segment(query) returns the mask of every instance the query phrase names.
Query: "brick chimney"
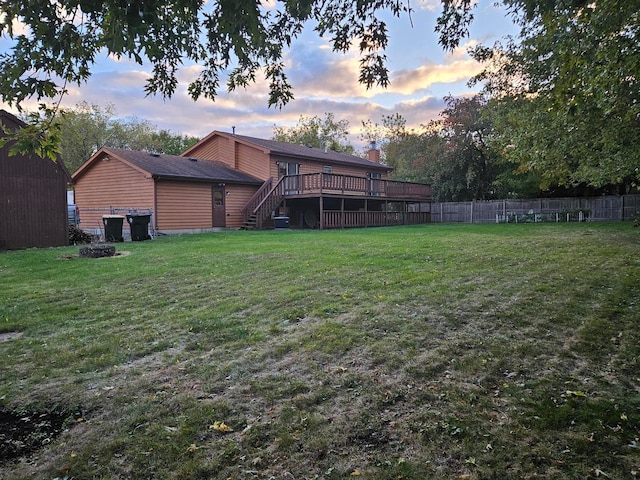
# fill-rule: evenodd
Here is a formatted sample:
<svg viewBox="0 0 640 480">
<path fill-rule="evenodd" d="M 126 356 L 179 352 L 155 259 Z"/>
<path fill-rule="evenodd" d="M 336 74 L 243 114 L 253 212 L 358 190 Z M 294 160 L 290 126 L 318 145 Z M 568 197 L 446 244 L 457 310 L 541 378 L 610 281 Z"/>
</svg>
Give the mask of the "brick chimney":
<svg viewBox="0 0 640 480">
<path fill-rule="evenodd" d="M 377 142 L 373 141 L 370 143 L 370 147 L 368 151 L 368 160 L 376 163 L 380 163 L 380 152 L 376 147 L 376 143 Z"/>
</svg>

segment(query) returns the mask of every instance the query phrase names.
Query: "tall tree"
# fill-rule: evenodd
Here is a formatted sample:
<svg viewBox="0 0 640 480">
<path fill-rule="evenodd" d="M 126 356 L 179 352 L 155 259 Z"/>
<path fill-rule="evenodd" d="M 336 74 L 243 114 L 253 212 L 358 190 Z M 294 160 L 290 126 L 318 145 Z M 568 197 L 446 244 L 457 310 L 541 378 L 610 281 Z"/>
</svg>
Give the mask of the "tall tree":
<svg viewBox="0 0 640 480">
<path fill-rule="evenodd" d="M 597 187 L 622 193 L 640 184 L 640 34 L 640 0 L 594 2 L 573 0 L 543 2 L 513 1 L 514 14 L 522 28 L 518 42 L 512 41 L 492 48 L 478 47 L 473 54 L 477 59 L 489 62 L 489 68 L 473 80 L 486 82 L 486 91 L 496 98 L 500 106 L 500 114 L 496 116 L 497 144 L 507 158 L 519 166 L 520 171 L 533 173 L 540 179 L 542 188 L 551 189 L 556 185 Z"/>
<path fill-rule="evenodd" d="M 381 152 L 381 160 L 386 164 L 394 168 L 393 176 L 399 179 L 401 178 L 409 181 L 413 172 L 411 165 L 413 158 L 417 155 L 416 149 L 420 143 L 415 140 L 419 136 L 414 129 L 410 129 L 407 125 L 406 119 L 400 113 L 396 113 L 391 115 L 383 115 L 381 119 L 381 123 L 373 122 L 369 119 L 362 122 L 363 131 L 359 137 L 368 144 L 375 143 Z M 414 144 L 412 149 L 410 144 Z"/>
<path fill-rule="evenodd" d="M 87 160 L 100 148 L 104 146 L 119 148 L 129 148 L 135 150 L 152 151 L 178 155 L 197 142 L 199 138 L 170 133 L 165 130 L 160 130 L 148 121 L 135 118 L 123 119 L 117 118 L 114 106 L 108 105 L 103 107 L 85 102 L 81 102 L 71 109 L 63 110 L 59 117 L 61 157 L 69 170 L 73 172 Z"/>
<path fill-rule="evenodd" d="M 425 129 L 425 144 L 429 146 L 424 155 L 415 161 L 415 166 L 433 185 L 435 198 L 440 201 L 457 201 L 480 200 L 503 197 L 514 192 L 505 191 L 498 179 L 509 175 L 513 168 L 503 163 L 495 151 L 490 148 L 487 141 L 494 131 L 491 117 L 487 115 L 487 99 L 481 95 L 465 98 L 445 97 L 446 108 L 441 113 L 441 118 L 430 122 Z"/>
<path fill-rule="evenodd" d="M 181 134 L 175 134 L 170 131 L 163 129 L 151 133 L 151 140 L 153 145 L 155 145 L 152 150 L 171 155 L 179 155 L 186 151 L 186 150 L 200 141 L 199 137 Z"/>
<path fill-rule="evenodd" d="M 490 148 L 487 142 L 493 132 L 492 116 L 488 115 L 488 103 L 483 95 L 467 98 L 445 97 L 446 108 L 441 112 L 439 119 L 433 120 L 417 129 L 407 129 L 405 118 L 398 114 L 383 117 L 381 125 L 365 122 L 365 138 L 382 139 L 382 147 L 386 163 L 394 168 L 391 177 L 398 180 L 431 183 L 435 200 L 442 201 L 458 201 L 527 195 L 532 193 L 523 177 L 514 178 L 514 167 L 503 162 L 497 152 Z"/>
<path fill-rule="evenodd" d="M 60 148 L 61 157 L 70 172 L 74 171 L 101 147 L 107 145 L 110 123 L 114 114 L 114 105 L 109 105 L 102 107 L 85 102 L 81 102 L 72 109 L 62 111 L 60 118 L 61 137 Z"/>
<path fill-rule="evenodd" d="M 446 107 L 441 114 L 441 119 L 430 123 L 427 136 L 444 141 L 444 149 L 438 157 L 427 160 L 424 166 L 437 190 L 436 195 L 440 200 L 458 201 L 493 198 L 495 193 L 493 183 L 496 177 L 495 164 L 486 143 L 486 137 L 490 134 L 491 126 L 482 112 L 487 100 L 478 95 L 471 98 L 456 98 L 451 96 L 445 97 Z"/>
<path fill-rule="evenodd" d="M 299 144 L 349 153 L 353 153 L 354 147 L 348 143 L 349 125 L 348 120 L 336 120 L 333 113 L 325 113 L 325 117 L 321 118 L 317 116 L 310 117 L 300 116 L 297 126 L 291 127 L 282 127 L 274 126 L 274 131 L 273 140 L 290 143 Z"/>
</svg>

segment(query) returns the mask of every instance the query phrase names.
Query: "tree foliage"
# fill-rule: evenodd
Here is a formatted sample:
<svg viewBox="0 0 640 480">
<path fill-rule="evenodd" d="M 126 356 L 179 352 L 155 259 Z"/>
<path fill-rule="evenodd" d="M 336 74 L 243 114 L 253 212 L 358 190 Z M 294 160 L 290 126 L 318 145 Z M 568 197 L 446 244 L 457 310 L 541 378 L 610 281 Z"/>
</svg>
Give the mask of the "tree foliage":
<svg viewBox="0 0 640 480">
<path fill-rule="evenodd" d="M 0 148 L 9 145 L 8 153 L 11 155 L 24 155 L 35 154 L 41 157 L 56 162 L 61 151 L 60 149 L 61 133 L 60 123 L 55 117 L 55 111 L 41 103 L 39 112 L 32 112 L 24 114 L 22 120 L 28 122 L 25 126 L 15 129 L 8 128 L 6 125 L 0 125 L 4 134 L 0 136 Z"/>
<path fill-rule="evenodd" d="M 253 0 L 219 0 L 208 2 L 197 0 L 145 0 L 121 1 L 71 0 L 60 2 L 26 0 L 18 2 L 0 2 L 0 33 L 13 40 L 13 47 L 0 55 L 0 94 L 3 101 L 17 105 L 34 95 L 38 98 L 54 98 L 64 91 L 68 83 L 83 83 L 89 78 L 93 64 L 98 56 L 128 57 L 140 64 L 151 63 L 152 73 L 146 84 L 147 93 L 171 97 L 178 85 L 177 71 L 185 63 L 194 63 L 202 67 L 200 74 L 187 88 L 194 99 L 202 97 L 216 98 L 224 74 L 229 91 L 254 82 L 259 74 L 269 83 L 269 105 L 283 105 L 294 97 L 285 72 L 283 54 L 305 27 L 313 26 L 318 35 L 330 38 L 334 51 L 346 52 L 356 45 L 360 53 L 360 82 L 368 86 L 387 85 L 389 81 L 384 52 L 388 41 L 387 26 L 378 14 L 386 10 L 397 17 L 410 8 L 402 0 L 287 0 L 264 3 Z"/>
<path fill-rule="evenodd" d="M 486 115 L 487 101 L 482 95 L 467 98 L 445 97 L 446 106 L 439 119 L 433 120 L 416 130 L 407 128 L 405 119 L 399 114 L 384 116 L 381 125 L 365 122 L 365 133 L 362 138 L 379 138 L 386 163 L 394 168 L 392 177 L 398 180 L 431 183 L 435 200 L 442 201 L 459 201 L 494 198 L 508 194 L 498 180 L 503 176 L 511 176 L 513 168 L 501 162 L 500 158 L 488 145 L 486 139 L 491 136 L 493 128 L 491 117 Z"/>
<path fill-rule="evenodd" d="M 314 28 L 318 35 L 329 38 L 335 51 L 346 52 L 355 46 L 360 52 L 360 82 L 368 87 L 390 83 L 385 54 L 388 41 L 387 26 L 379 14 L 384 11 L 398 17 L 412 10 L 409 0 L 277 0 L 263 3 L 252 0 L 179 0 L 167 1 L 77 0 L 59 1 L 27 0 L 0 3 L 0 31 L 13 45 L 0 55 L 0 100 L 20 108 L 26 98 L 53 99 L 64 93 L 68 84 L 86 82 L 98 55 L 130 58 L 141 64 L 150 64 L 152 71 L 145 87 L 147 93 L 171 97 L 178 86 L 177 72 L 183 64 L 196 64 L 201 68 L 198 77 L 187 86 L 192 98 L 215 98 L 222 87 L 232 90 L 265 78 L 269 86 L 268 105 L 282 106 L 294 97 L 282 57 L 305 28 Z M 486 84 L 486 93 L 496 99 L 495 111 L 502 111 L 493 124 L 492 146 L 543 188 L 565 185 L 615 186 L 623 191 L 640 184 L 640 0 L 499 0 L 522 30 L 518 37 L 490 47 L 478 46 L 472 54 L 489 65 L 474 81 Z M 441 0 L 442 11 L 435 24 L 441 46 L 453 50 L 467 36 L 477 2 L 473 0 Z M 29 148 L 54 159 L 58 134 L 49 116 L 43 124 L 33 123 L 14 137 L 15 148 Z M 409 165 L 398 153 L 388 155 L 397 143 L 390 142 L 386 154 L 388 162 Z M 409 176 L 411 171 L 396 167 L 398 174 Z M 466 154 L 478 153 L 468 143 Z M 432 136 L 433 148 L 439 143 Z M 406 142 L 414 137 L 399 137 Z"/>
<path fill-rule="evenodd" d="M 541 188 L 550 189 L 556 185 L 606 187 L 622 193 L 640 182 L 640 50 L 640 0 L 594 2 L 573 0 L 543 2 L 511 1 L 512 12 L 522 28 L 519 41 L 509 41 L 506 45 L 496 44 L 493 48 L 479 47 L 474 52 L 475 58 L 488 62 L 489 67 L 473 81 L 486 83 L 485 90 L 498 101 L 500 113 L 496 118 L 496 145 L 508 160 L 518 165 L 520 171 L 534 173 L 541 181 Z"/>
<path fill-rule="evenodd" d="M 497 192 L 494 183 L 503 168 L 487 144 L 487 138 L 492 134 L 492 124 L 484 113 L 487 101 L 483 96 L 477 95 L 470 98 L 456 98 L 452 96 L 445 97 L 446 107 L 441 114 L 441 119 L 432 121 L 428 126 L 425 135 L 432 146 L 430 158 L 424 157 L 418 160 L 418 167 L 425 171 L 434 187 L 435 196 L 440 200 L 458 201 L 491 199 L 500 196 L 501 192 Z"/>
<path fill-rule="evenodd" d="M 348 133 L 349 124 L 348 120 L 336 120 L 333 113 L 325 113 L 325 117 L 321 118 L 317 116 L 310 117 L 302 116 L 300 117 L 297 125 L 293 127 L 282 127 L 274 126 L 274 131 L 273 140 L 290 143 L 299 144 L 349 153 L 353 153 L 354 147 L 348 143 Z"/>
<path fill-rule="evenodd" d="M 165 130 L 158 130 L 156 126 L 148 121 L 135 118 L 121 119 L 116 117 L 114 105 L 101 106 L 81 102 L 71 109 L 63 110 L 59 116 L 60 136 L 60 153 L 64 163 L 71 172 L 75 171 L 99 149 L 104 146 L 155 152 L 178 155 L 197 142 L 198 138 L 172 133 Z"/>
</svg>

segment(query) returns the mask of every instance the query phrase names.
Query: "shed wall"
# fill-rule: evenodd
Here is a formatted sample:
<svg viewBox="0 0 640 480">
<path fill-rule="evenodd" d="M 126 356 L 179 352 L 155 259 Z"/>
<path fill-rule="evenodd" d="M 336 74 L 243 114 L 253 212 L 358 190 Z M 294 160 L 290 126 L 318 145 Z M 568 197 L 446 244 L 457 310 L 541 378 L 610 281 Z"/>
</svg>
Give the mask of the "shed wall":
<svg viewBox="0 0 640 480">
<path fill-rule="evenodd" d="M 28 156 L 8 156 L 9 145 L 0 150 L 0 249 L 13 249 L 67 245 L 68 239 L 66 205 L 66 192 L 67 178 L 66 173 L 61 165 L 34 155 Z"/>
</svg>

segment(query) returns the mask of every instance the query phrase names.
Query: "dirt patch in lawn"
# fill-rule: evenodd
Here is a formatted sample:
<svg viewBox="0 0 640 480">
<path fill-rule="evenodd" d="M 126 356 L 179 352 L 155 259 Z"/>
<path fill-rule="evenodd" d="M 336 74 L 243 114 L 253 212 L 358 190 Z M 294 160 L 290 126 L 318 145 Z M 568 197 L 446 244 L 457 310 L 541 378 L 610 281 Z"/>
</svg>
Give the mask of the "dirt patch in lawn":
<svg viewBox="0 0 640 480">
<path fill-rule="evenodd" d="M 130 255 L 130 251 L 116 251 L 115 255 L 110 256 L 95 258 L 95 260 L 100 260 L 126 257 Z M 64 254 L 66 255 L 61 255 L 59 258 L 63 260 L 79 259 L 84 258 L 77 254 Z"/>
<path fill-rule="evenodd" d="M 0 409 L 0 462 L 15 459 L 32 453 L 47 445 L 62 432 L 83 418 L 78 411 L 55 406 L 50 408 L 37 409 L 31 408 L 10 409 L 5 407 Z"/>
<path fill-rule="evenodd" d="M 19 338 L 23 335 L 23 332 L 13 331 L 9 332 L 1 332 L 0 335 L 0 343 L 12 340 Z"/>
</svg>

